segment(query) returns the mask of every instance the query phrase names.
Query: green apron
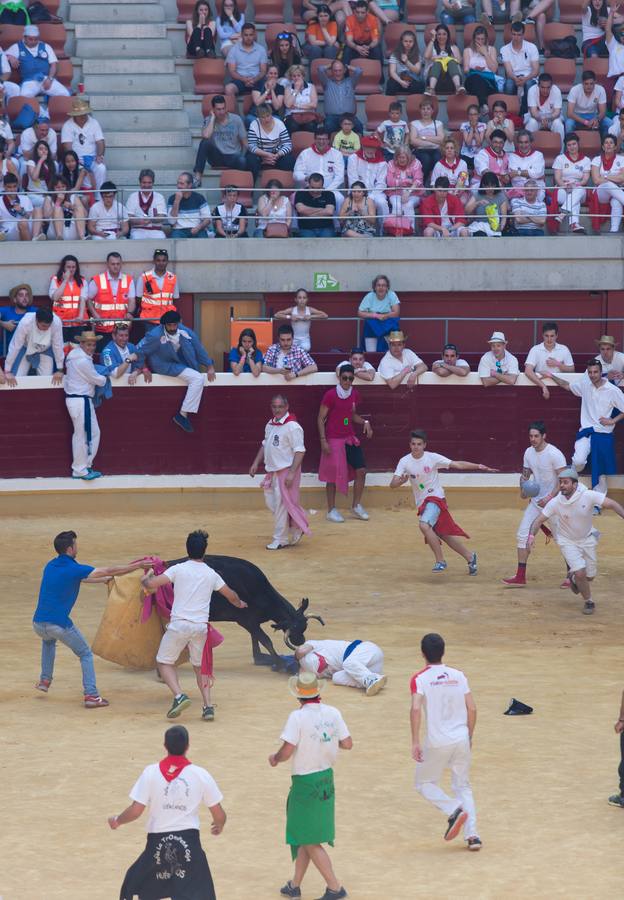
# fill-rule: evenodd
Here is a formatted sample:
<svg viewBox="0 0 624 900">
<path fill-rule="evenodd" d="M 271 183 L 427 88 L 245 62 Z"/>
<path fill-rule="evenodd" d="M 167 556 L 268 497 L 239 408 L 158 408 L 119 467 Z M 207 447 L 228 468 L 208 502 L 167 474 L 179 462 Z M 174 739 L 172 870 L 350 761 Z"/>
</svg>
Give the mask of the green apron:
<svg viewBox="0 0 624 900">
<path fill-rule="evenodd" d="M 296 858 L 299 846 L 327 843 L 333 846 L 335 834 L 334 809 L 335 801 L 333 770 L 331 768 L 323 771 L 306 775 L 292 775 L 292 783 L 287 802 L 286 843 L 290 845 L 293 860 Z"/>
</svg>

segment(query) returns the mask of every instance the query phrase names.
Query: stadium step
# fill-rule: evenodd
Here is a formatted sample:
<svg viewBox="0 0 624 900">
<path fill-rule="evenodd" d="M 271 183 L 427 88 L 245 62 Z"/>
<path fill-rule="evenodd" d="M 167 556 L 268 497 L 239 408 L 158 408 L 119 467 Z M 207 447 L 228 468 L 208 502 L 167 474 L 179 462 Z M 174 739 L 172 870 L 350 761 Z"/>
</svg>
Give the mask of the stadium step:
<svg viewBox="0 0 624 900">
<path fill-rule="evenodd" d="M 157 147 L 165 148 L 170 147 L 190 147 L 192 143 L 191 131 L 173 130 L 143 132 L 135 129 L 123 130 L 106 131 L 106 144 L 108 149 L 115 148 L 139 147 L 143 146 L 152 148 Z"/>
<path fill-rule="evenodd" d="M 91 96 L 90 101 L 92 108 L 99 119 L 100 111 L 136 111 L 183 110 L 183 100 L 180 95 L 168 95 L 158 94 L 154 95 L 144 94 L 102 94 Z"/>
<path fill-rule="evenodd" d="M 82 58 L 85 62 L 96 59 L 101 59 L 113 61 L 121 58 L 125 59 L 172 58 L 172 43 L 167 39 L 156 39 L 146 40 L 140 39 L 110 40 L 102 38 L 79 39 L 76 44 L 76 55 Z"/>
<path fill-rule="evenodd" d="M 178 94 L 180 90 L 179 77 L 173 74 L 165 75 L 135 74 L 103 74 L 101 75 L 84 75 L 85 92 L 90 95 L 100 93 L 109 94 L 124 93 L 136 91 L 140 93 L 153 91 L 165 94 Z"/>
<path fill-rule="evenodd" d="M 179 173 L 183 171 L 183 167 L 170 168 L 154 166 L 149 165 L 155 172 L 155 186 L 157 190 L 167 196 L 175 189 Z M 108 176 L 119 188 L 124 189 L 127 195 L 128 189 L 136 191 L 138 179 L 139 166 L 132 169 L 119 168 L 121 169 L 112 168 L 108 170 Z M 209 188 L 213 186 L 205 180 L 205 187 Z M 218 178 L 214 185 L 218 187 Z"/>
<path fill-rule="evenodd" d="M 175 62 L 170 59 L 85 59 L 82 65 L 82 71 L 84 75 L 113 74 L 175 74 Z"/>
<path fill-rule="evenodd" d="M 96 23 L 82 24 L 76 24 L 75 30 L 76 40 L 87 39 L 104 39 L 117 42 L 126 39 L 164 39 L 168 36 L 165 24 L 139 23 L 129 22 L 113 24 L 101 21 Z"/>
<path fill-rule="evenodd" d="M 162 110 L 141 110 L 123 111 L 107 109 L 97 111 L 96 116 L 105 133 L 108 142 L 110 129 L 119 129 L 120 125 L 139 133 L 161 129 L 165 122 L 170 129 L 179 129 L 187 131 L 189 126 L 187 114 L 182 110 L 169 110 L 164 117 Z"/>
<path fill-rule="evenodd" d="M 138 2 L 122 4 L 116 2 L 106 6 L 106 15 L 110 17 L 111 24 L 122 23 L 163 23 L 165 19 L 164 10 L 160 4 Z M 72 21 L 77 24 L 101 23 L 102 17 L 101 6 L 83 2 L 72 4 Z"/>
<path fill-rule="evenodd" d="M 144 145 L 129 147 L 107 147 L 106 154 L 107 165 L 112 169 L 127 169 L 132 173 L 133 179 L 132 183 L 136 183 L 136 176 L 139 169 L 148 166 L 152 168 L 173 168 L 177 166 L 179 171 L 183 169 L 192 168 L 195 156 L 189 141 L 189 146 L 185 148 L 175 147 L 148 147 Z"/>
</svg>

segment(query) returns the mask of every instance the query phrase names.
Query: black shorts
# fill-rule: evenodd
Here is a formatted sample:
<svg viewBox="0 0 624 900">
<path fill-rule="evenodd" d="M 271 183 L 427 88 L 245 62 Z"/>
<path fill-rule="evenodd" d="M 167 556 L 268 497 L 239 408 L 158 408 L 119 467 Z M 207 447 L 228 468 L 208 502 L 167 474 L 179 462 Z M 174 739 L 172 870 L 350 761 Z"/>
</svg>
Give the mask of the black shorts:
<svg viewBox="0 0 624 900">
<path fill-rule="evenodd" d="M 366 468 L 365 458 L 361 446 L 357 445 L 352 445 L 346 444 L 345 447 L 346 457 L 348 465 L 354 469 L 361 469 Z"/>
</svg>

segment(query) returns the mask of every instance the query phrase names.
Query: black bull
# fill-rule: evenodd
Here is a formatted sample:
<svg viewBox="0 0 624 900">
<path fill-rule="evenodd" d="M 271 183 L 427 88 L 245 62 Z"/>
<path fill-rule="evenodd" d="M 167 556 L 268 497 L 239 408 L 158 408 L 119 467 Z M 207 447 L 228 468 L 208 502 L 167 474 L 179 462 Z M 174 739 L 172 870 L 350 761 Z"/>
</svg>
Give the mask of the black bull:
<svg viewBox="0 0 624 900">
<path fill-rule="evenodd" d="M 303 598 L 297 609 L 274 588 L 260 568 L 246 560 L 230 556 L 204 555 L 204 562 L 218 573 L 229 587 L 247 604 L 247 608 L 236 608 L 219 592 L 213 592 L 210 609 L 210 620 L 214 622 L 225 621 L 235 622 L 250 633 L 253 657 L 256 664 L 271 663 L 283 668 L 284 662 L 276 651 L 270 638 L 261 627 L 264 622 L 271 621 L 274 630 L 283 632 L 284 641 L 292 650 L 305 642 L 305 632 L 309 618 L 315 618 L 324 625 L 322 618 L 305 614 L 309 604 L 308 598 Z M 168 562 L 168 566 L 184 562 L 185 558 Z M 268 650 L 269 658 L 261 652 L 261 646 Z"/>
</svg>

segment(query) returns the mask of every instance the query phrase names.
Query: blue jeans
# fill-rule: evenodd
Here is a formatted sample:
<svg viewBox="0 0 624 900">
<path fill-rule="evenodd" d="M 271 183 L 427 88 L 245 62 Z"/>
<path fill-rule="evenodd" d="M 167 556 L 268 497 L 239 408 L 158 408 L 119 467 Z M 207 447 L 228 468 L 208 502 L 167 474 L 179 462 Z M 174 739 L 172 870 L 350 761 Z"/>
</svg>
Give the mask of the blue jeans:
<svg viewBox="0 0 624 900">
<path fill-rule="evenodd" d="M 543 228 L 526 228 L 521 225 L 516 225 L 516 230 L 517 236 L 524 236 L 528 237 L 545 236 L 545 232 Z"/>
<path fill-rule="evenodd" d="M 56 624 L 48 623 L 33 622 L 33 629 L 42 640 L 41 669 L 41 679 L 52 680 L 54 666 L 57 640 L 71 649 L 75 655 L 79 657 L 82 669 L 84 695 L 98 696 L 92 650 L 80 631 L 73 625 L 69 628 L 64 628 Z"/>
<path fill-rule="evenodd" d="M 565 122 L 565 128 L 566 134 L 580 130 L 586 130 L 582 124 L 571 118 L 567 118 Z M 600 121 L 599 130 L 601 139 L 603 139 L 614 121 L 606 116 Z M 595 117 L 591 114 L 587 114 L 577 113 L 582 118 L 587 118 L 588 120 Z"/>
<path fill-rule="evenodd" d="M 524 116 L 528 111 L 528 106 L 527 102 L 529 88 L 536 84 L 537 84 L 537 79 L 531 79 L 524 84 L 524 92 L 520 104 L 520 115 Z M 518 87 L 511 78 L 505 78 L 504 93 L 511 96 L 518 94 Z"/>
<path fill-rule="evenodd" d="M 440 22 L 446 25 L 468 24 L 476 22 L 476 18 L 472 9 L 466 9 L 466 11 L 458 15 L 452 15 L 443 9 L 440 14 Z"/>
<path fill-rule="evenodd" d="M 336 237 L 336 233 L 334 227 L 319 227 L 315 228 L 310 228 L 300 229 L 299 233 L 299 237 Z"/>
</svg>

